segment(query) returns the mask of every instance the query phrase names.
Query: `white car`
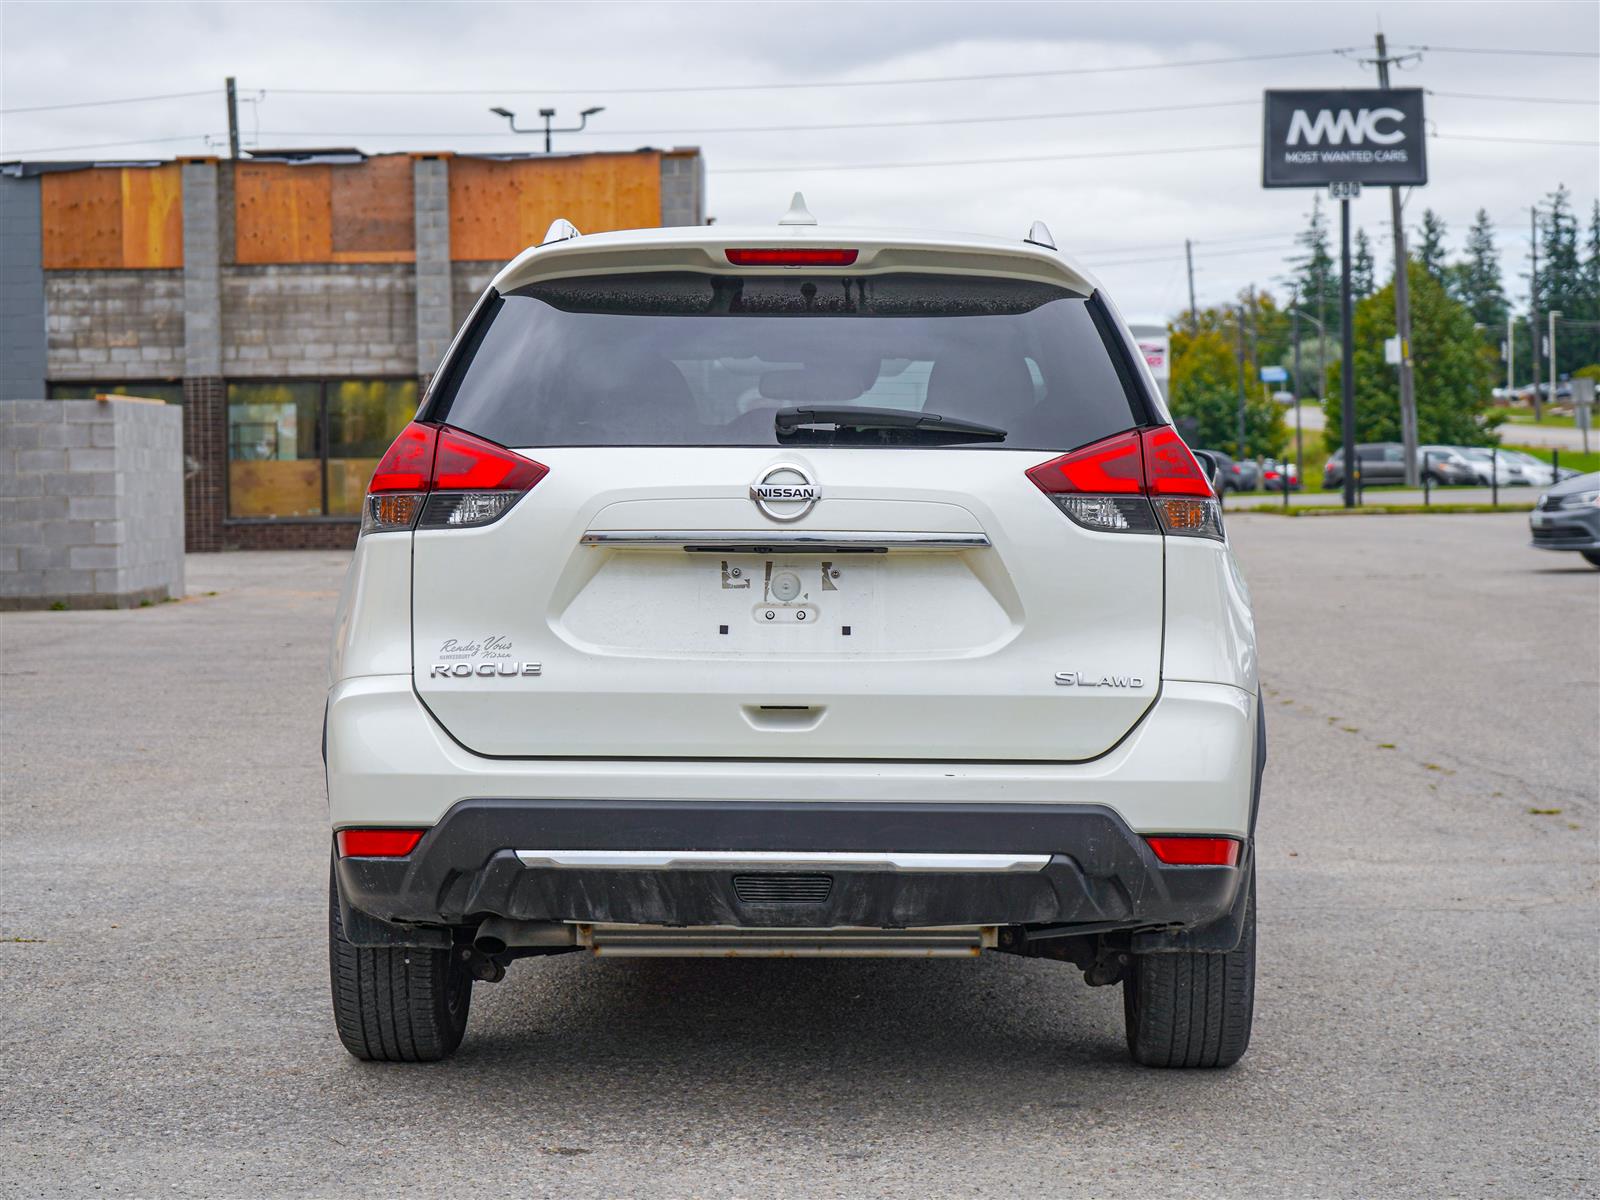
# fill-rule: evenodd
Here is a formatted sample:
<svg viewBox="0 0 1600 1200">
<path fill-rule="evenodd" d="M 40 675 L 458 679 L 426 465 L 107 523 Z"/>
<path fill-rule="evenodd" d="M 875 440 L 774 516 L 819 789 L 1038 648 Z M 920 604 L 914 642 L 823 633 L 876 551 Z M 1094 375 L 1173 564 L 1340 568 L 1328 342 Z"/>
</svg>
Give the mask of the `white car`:
<svg viewBox="0 0 1600 1200">
<path fill-rule="evenodd" d="M 1178 436 L 1127 327 L 1093 279 L 1056 250 L 1042 224 L 1017 240 L 819 226 L 797 201 L 778 226 L 673 228 L 581 236 L 564 221 L 499 273 L 455 338 L 418 412 L 376 468 L 336 621 L 324 735 L 333 853 L 329 949 L 338 1033 L 356 1057 L 391 1061 L 440 1059 L 462 1041 L 473 982 L 498 980 L 513 959 L 582 950 L 596 956 L 964 956 L 1003 952 L 1072 962 L 1092 985 L 1123 984 L 1129 1050 L 1149 1066 L 1228 1066 L 1250 1039 L 1255 955 L 1253 835 L 1265 746 L 1251 609 L 1210 485 Z"/>
</svg>

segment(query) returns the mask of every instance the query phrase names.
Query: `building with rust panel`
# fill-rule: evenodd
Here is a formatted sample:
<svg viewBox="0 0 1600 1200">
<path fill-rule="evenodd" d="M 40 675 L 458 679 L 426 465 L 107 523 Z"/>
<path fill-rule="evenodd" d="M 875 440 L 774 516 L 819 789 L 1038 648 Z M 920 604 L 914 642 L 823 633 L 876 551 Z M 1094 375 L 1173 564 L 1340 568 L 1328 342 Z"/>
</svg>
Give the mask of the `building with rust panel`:
<svg viewBox="0 0 1600 1200">
<path fill-rule="evenodd" d="M 364 489 L 380 454 L 410 417 L 453 333 L 499 267 L 541 237 L 553 219 L 564 216 L 585 232 L 704 223 L 703 165 L 697 149 L 594 154 L 491 156 L 304 151 L 138 163 L 7 163 L 0 172 L 0 399 L 81 398 L 109 392 L 155 397 L 184 407 L 188 549 L 350 546 L 354 541 Z"/>
</svg>

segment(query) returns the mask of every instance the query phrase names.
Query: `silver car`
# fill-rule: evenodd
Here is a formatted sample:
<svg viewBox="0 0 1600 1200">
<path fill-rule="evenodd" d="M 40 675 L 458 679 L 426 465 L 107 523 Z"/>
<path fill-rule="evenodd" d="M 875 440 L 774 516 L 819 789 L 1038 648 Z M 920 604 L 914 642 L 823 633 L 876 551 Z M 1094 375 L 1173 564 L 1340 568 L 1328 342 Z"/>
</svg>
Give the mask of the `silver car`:
<svg viewBox="0 0 1600 1200">
<path fill-rule="evenodd" d="M 1533 546 L 1540 549 L 1578 552 L 1592 565 L 1600 568 L 1600 473 L 1590 473 L 1563 481 L 1541 495 L 1530 519 Z"/>
</svg>

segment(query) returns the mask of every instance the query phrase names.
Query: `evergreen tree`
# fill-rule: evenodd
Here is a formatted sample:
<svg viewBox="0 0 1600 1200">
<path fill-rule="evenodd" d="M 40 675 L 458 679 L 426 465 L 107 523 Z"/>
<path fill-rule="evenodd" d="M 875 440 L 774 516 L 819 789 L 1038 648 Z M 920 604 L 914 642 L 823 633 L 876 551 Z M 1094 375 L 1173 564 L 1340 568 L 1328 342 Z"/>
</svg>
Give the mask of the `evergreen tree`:
<svg viewBox="0 0 1600 1200">
<path fill-rule="evenodd" d="M 1354 238 L 1354 246 L 1351 257 L 1351 288 L 1353 297 L 1358 301 L 1371 295 L 1376 287 L 1375 277 L 1376 267 L 1369 240 L 1363 229 L 1357 229 Z"/>
<path fill-rule="evenodd" d="M 1414 258 L 1436 279 L 1444 281 L 1446 269 L 1446 251 L 1445 242 L 1447 231 L 1446 223 L 1432 209 L 1425 209 L 1418 235 Z"/>
<path fill-rule="evenodd" d="M 1583 263 L 1580 258 L 1577 219 L 1571 207 L 1570 194 L 1563 184 L 1547 197 L 1548 208 L 1540 227 L 1540 266 L 1537 288 L 1540 313 L 1560 311 L 1567 320 L 1582 320 L 1586 311 Z M 1556 378 L 1585 364 L 1586 347 L 1580 331 L 1574 330 L 1577 336 L 1569 337 L 1558 321 Z"/>
<path fill-rule="evenodd" d="M 1509 306 L 1503 287 L 1498 253 L 1494 239 L 1494 228 L 1486 210 L 1479 209 L 1466 237 L 1463 258 L 1449 267 L 1444 276 L 1448 291 L 1454 299 L 1469 309 L 1475 321 L 1502 336 Z"/>
<path fill-rule="evenodd" d="M 1289 260 L 1294 272 L 1292 284 L 1304 309 L 1315 314 L 1327 313 L 1326 324 L 1331 332 L 1337 328 L 1339 300 L 1339 266 L 1330 249 L 1329 219 L 1321 204 L 1321 195 L 1315 195 L 1307 226 L 1295 238 L 1302 252 Z"/>
<path fill-rule="evenodd" d="M 1600 365 L 1600 199 L 1592 204 L 1589 226 L 1585 240 L 1585 256 L 1581 274 L 1583 298 L 1582 319 L 1589 324 L 1573 330 L 1575 348 L 1581 347 L 1580 358 L 1583 365 Z"/>
<path fill-rule="evenodd" d="M 1419 440 L 1423 443 L 1482 444 L 1487 438 L 1484 423 L 1497 373 L 1493 352 L 1474 329 L 1472 312 L 1449 297 L 1442 285 L 1415 260 L 1408 265 Z M 1399 384 L 1397 368 L 1385 361 L 1384 340 L 1392 335 L 1394 315 L 1394 282 L 1362 301 L 1355 310 L 1353 330 L 1358 441 L 1400 441 Z M 1339 447 L 1341 426 L 1339 364 L 1330 367 L 1329 396 L 1325 404 L 1326 422 L 1325 442 L 1330 451 Z"/>
</svg>

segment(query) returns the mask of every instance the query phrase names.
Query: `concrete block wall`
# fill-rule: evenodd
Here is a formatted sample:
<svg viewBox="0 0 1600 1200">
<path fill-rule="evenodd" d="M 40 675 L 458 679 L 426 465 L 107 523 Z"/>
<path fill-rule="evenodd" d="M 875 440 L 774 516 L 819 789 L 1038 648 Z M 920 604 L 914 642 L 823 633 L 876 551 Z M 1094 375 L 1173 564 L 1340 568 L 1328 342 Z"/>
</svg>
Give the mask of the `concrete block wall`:
<svg viewBox="0 0 1600 1200">
<path fill-rule="evenodd" d="M 95 382 L 176 378 L 185 374 L 185 325 L 183 272 L 176 270 L 54 270 L 44 274 L 49 378 L 56 381 L 91 380 Z M 37 385 L 30 394 L 41 395 Z"/>
<path fill-rule="evenodd" d="M 122 608 L 184 595 L 183 415 L 177 407 L 136 401 L 72 401 L 0 400 L 0 609 L 47 608 L 60 604 L 70 608 Z"/>
<path fill-rule="evenodd" d="M 221 291 L 223 313 L 222 376 L 232 379 L 259 377 L 392 376 L 415 375 L 418 361 L 416 284 L 412 264 L 239 265 L 222 268 Z"/>
<path fill-rule="evenodd" d="M 452 333 L 462 325 L 484 291 L 499 271 L 506 264 L 499 262 L 458 262 L 453 264 L 451 309 Z"/>
<path fill-rule="evenodd" d="M 661 215 L 660 222 L 663 227 L 704 225 L 704 164 L 698 152 L 690 154 L 669 153 L 662 156 L 660 164 L 661 179 L 660 194 Z"/>
<path fill-rule="evenodd" d="M 420 158 L 413 163 L 414 223 L 415 235 L 416 357 L 415 371 L 426 387 L 453 335 L 452 311 L 449 204 L 449 163 L 443 158 Z"/>
</svg>

